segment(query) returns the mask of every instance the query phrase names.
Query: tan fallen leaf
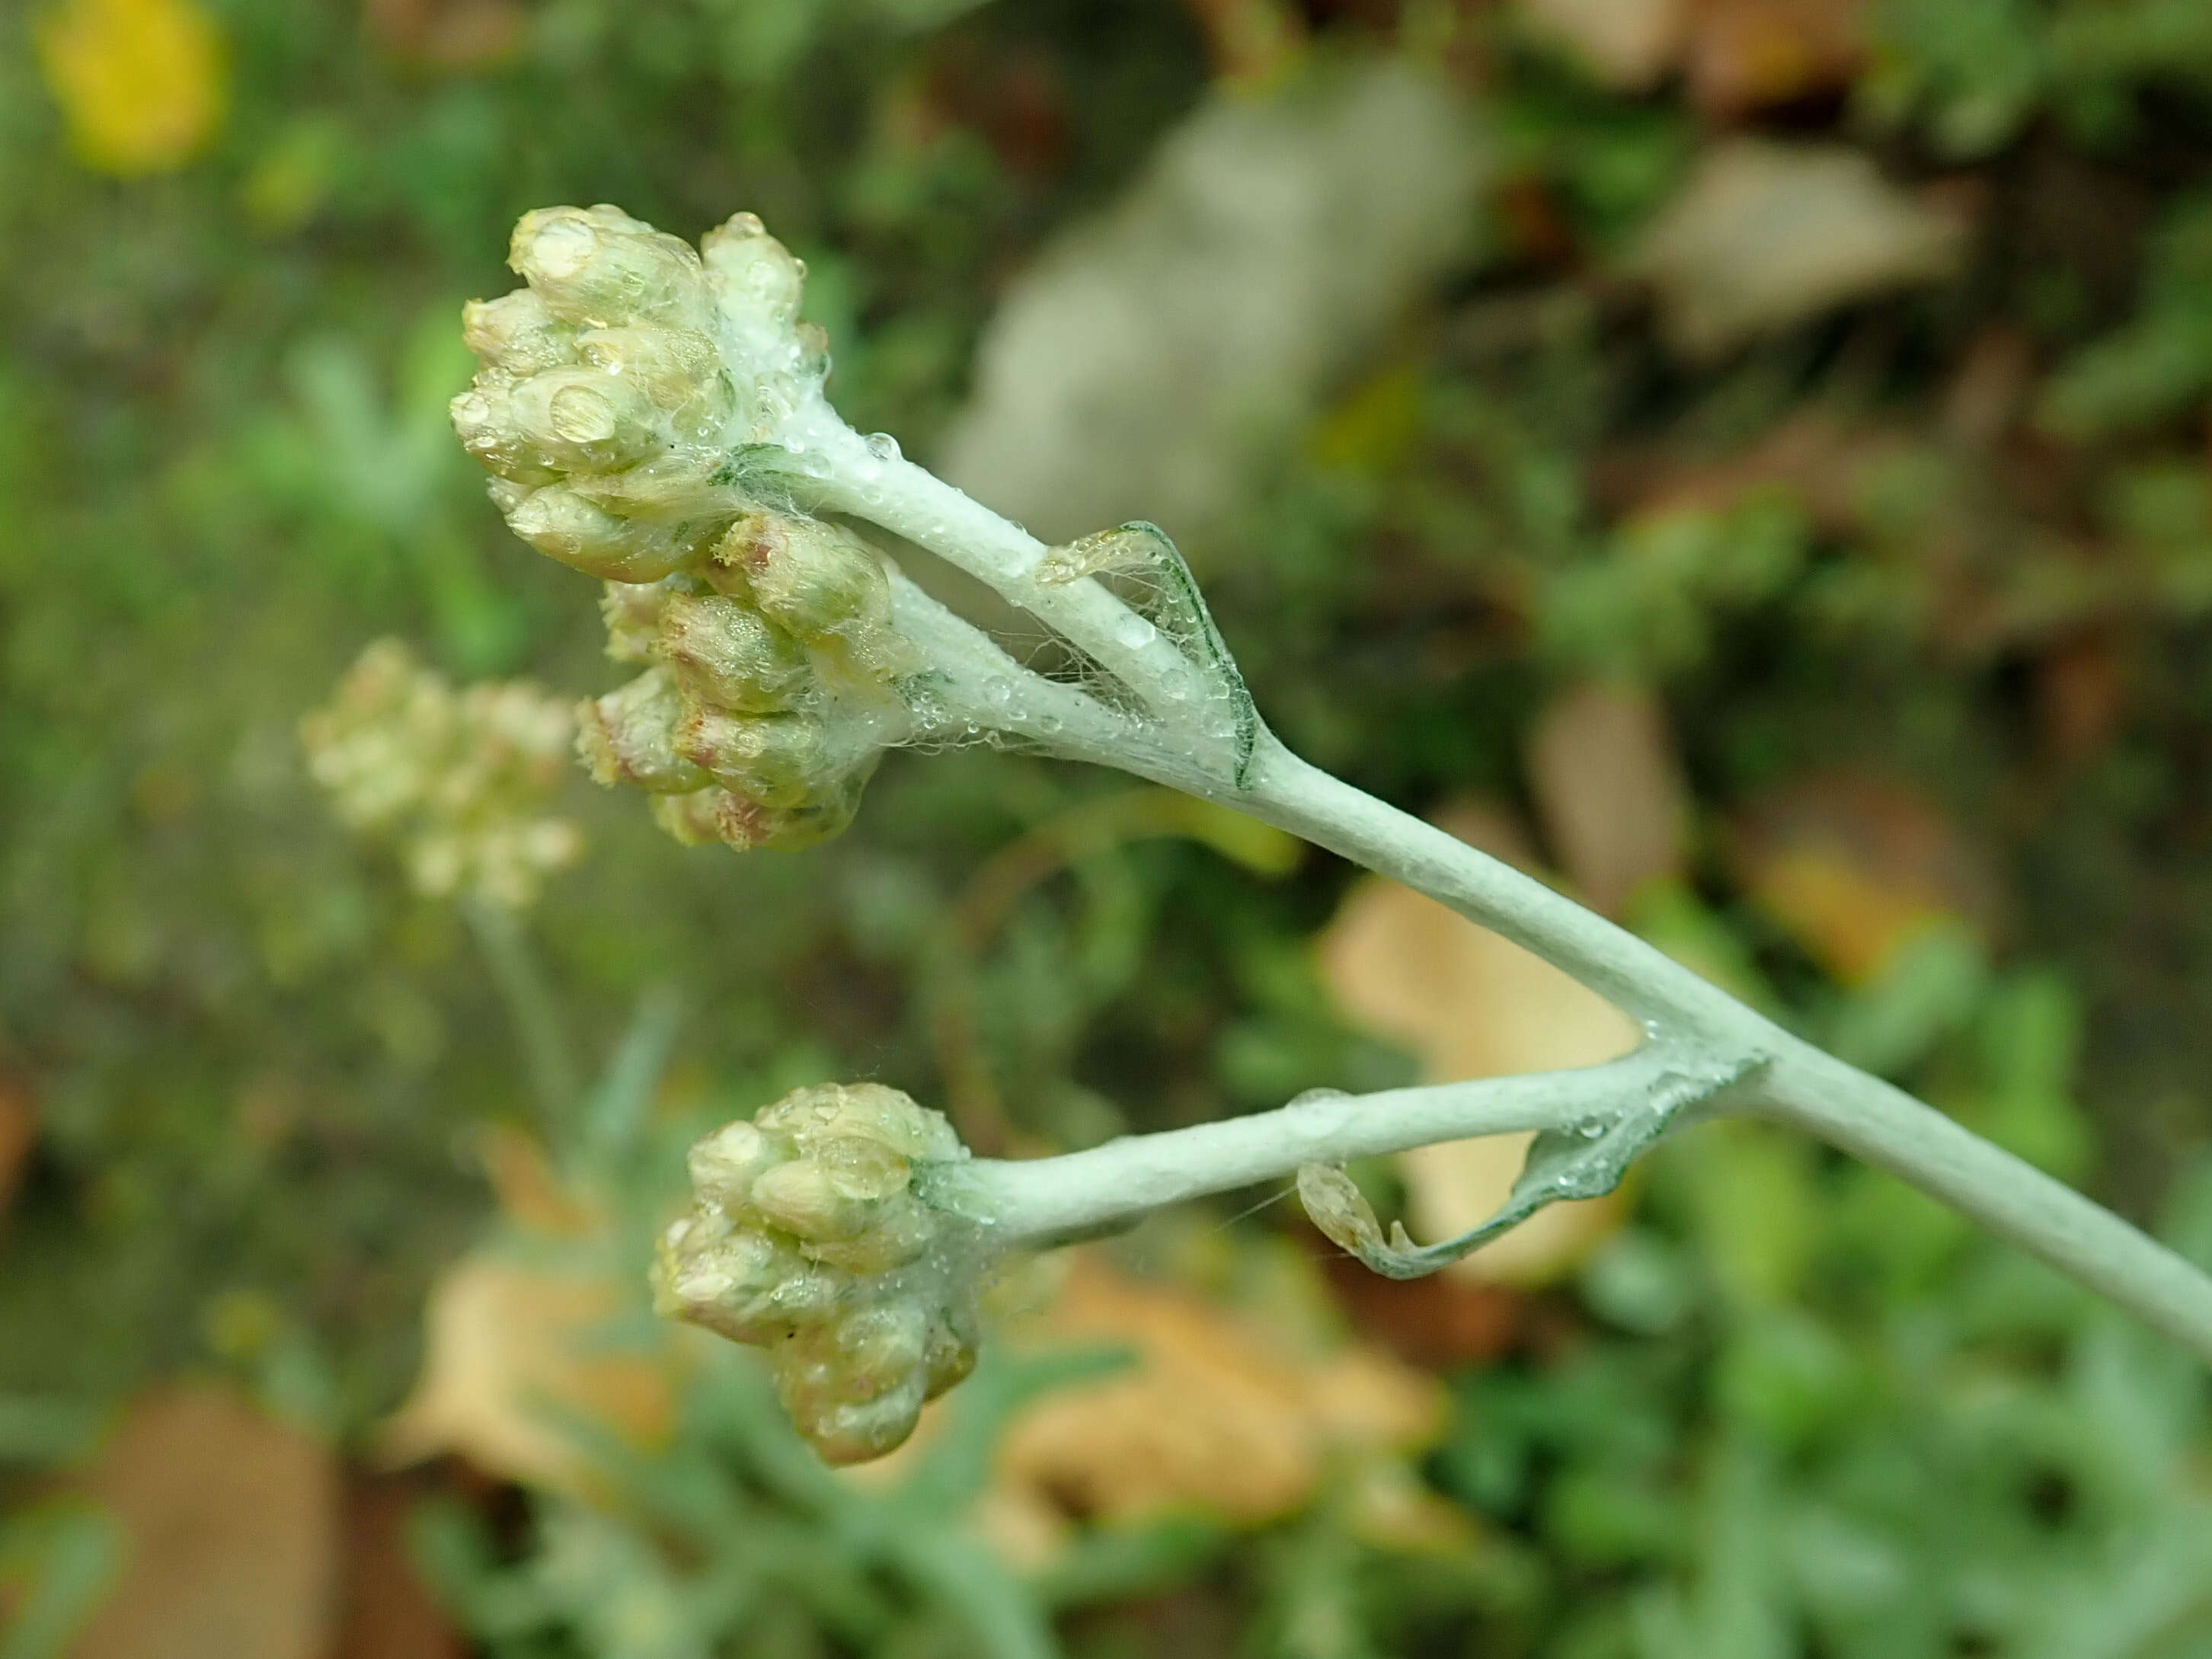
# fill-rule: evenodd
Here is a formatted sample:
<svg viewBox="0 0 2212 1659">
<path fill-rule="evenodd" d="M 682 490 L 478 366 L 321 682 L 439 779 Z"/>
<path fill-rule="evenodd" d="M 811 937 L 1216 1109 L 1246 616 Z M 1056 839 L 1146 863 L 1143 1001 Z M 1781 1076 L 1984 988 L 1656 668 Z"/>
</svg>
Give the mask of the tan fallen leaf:
<svg viewBox="0 0 2212 1659">
<path fill-rule="evenodd" d="M 1297 1511 L 1311 1498 L 1331 1465 L 1416 1449 L 1431 1443 L 1443 1425 L 1444 1401 L 1435 1382 L 1363 1346 L 1314 1354 L 1278 1341 L 1234 1312 L 1183 1290 L 1127 1276 L 1096 1251 L 1079 1252 L 1035 1340 L 1065 1346 L 1126 1346 L 1136 1357 L 1131 1370 L 1044 1395 L 1010 1425 L 998 1457 L 1000 1515 L 1043 1505 L 1059 1514 L 1122 1523 L 1197 1507 L 1238 1525 L 1257 1524 Z"/>
<path fill-rule="evenodd" d="M 1947 918 L 1964 921 L 1986 939 L 1995 927 L 1996 883 L 1984 861 L 1945 815 L 1926 799 L 1897 781 L 1864 774 L 1836 772 L 1803 780 L 1748 804 L 1733 818 L 1729 842 L 1737 874 L 1752 900 L 1790 932 L 1820 964 L 1845 985 L 1863 984 L 1879 976 L 1901 947 L 1923 929 Z"/>
<path fill-rule="evenodd" d="M 1445 1425 L 1446 1400 L 1437 1381 L 1363 1342 L 1322 1344 L 1181 1286 L 1131 1276 L 1096 1248 L 1059 1253 L 1047 1302 L 1012 1322 L 1002 1340 L 1035 1350 L 1124 1349 L 1132 1364 L 1104 1378 L 1053 1389 L 1018 1411 L 999 1443 L 994 1480 L 975 1510 L 975 1522 L 1011 1559 L 1040 1567 L 1060 1553 L 1081 1523 L 1135 1524 L 1194 1510 L 1235 1527 L 1261 1525 L 1304 1510 L 1331 1480 L 1352 1499 L 1355 1515 L 1379 1544 L 1407 1548 L 1434 1547 L 1465 1537 L 1467 1517 L 1419 1486 L 1403 1460 L 1432 1443 Z M 926 1419 L 922 1435 L 888 1459 L 842 1474 L 859 1483 L 898 1480 L 934 1426 Z"/>
<path fill-rule="evenodd" d="M 1842 305 L 1946 276 L 1956 267 L 1964 238 L 1961 222 L 1887 181 L 1867 154 L 1840 145 L 1785 144 L 1738 137 L 1710 147 L 1628 262 L 1631 271 L 1652 282 L 1670 342 L 1686 356 L 1706 359 Z"/>
<path fill-rule="evenodd" d="M 1593 1065 L 1626 1052 L 1638 1041 L 1634 1024 L 1595 994 L 1528 952 L 1408 889 L 1375 878 L 1356 887 L 1320 941 L 1322 975 L 1350 1018 L 1418 1054 L 1424 1081 L 1440 1082 Z M 1408 1224 L 1424 1241 L 1447 1238 L 1480 1224 L 1499 1207 L 1519 1172 L 1530 1135 L 1518 1133 L 1445 1143 L 1401 1155 L 1400 1169 L 1407 1188 Z M 1619 1221 L 1618 1194 L 1550 1207 L 1447 1271 L 1509 1283 L 1540 1283 L 1565 1269 Z M 1438 822 L 1480 847 L 1495 815 L 1471 816 L 1463 810 Z"/>
<path fill-rule="evenodd" d="M 1688 793 L 1658 700 L 1642 688 L 1591 681 L 1571 687 L 1553 699 L 1535 720 L 1528 741 L 1528 778 L 1550 845 L 1585 902 L 1601 914 L 1618 918 L 1638 890 L 1654 881 L 1680 875 L 1683 870 L 1688 820 Z"/>
<path fill-rule="evenodd" d="M 1516 15 L 1534 37 L 1564 48 L 1601 84 L 1620 91 L 1638 92 L 1651 88 L 1679 58 L 1690 12 L 1686 0 L 1519 0 Z"/>
<path fill-rule="evenodd" d="M 426 1309 L 425 1364 L 414 1390 L 385 1428 L 386 1456 L 401 1465 L 443 1453 L 458 1454 L 482 1470 L 518 1482 L 576 1492 L 592 1489 L 589 1454 L 561 1419 L 576 1417 L 641 1445 L 664 1440 L 672 1422 L 675 1376 L 672 1352 L 650 1355 L 607 1347 L 605 1329 L 635 1300 L 629 1287 L 604 1272 L 514 1258 L 489 1249 L 472 1252 L 447 1270 L 433 1288 Z"/>
<path fill-rule="evenodd" d="M 70 1651 L 76 1659 L 324 1659 L 333 1629 L 339 1498 L 336 1466 L 328 1449 L 229 1392 L 212 1386 L 181 1385 L 148 1395 L 136 1404 L 81 1482 L 85 1497 L 113 1516 L 125 1542 L 121 1576 Z"/>
<path fill-rule="evenodd" d="M 658 1443 L 672 1428 L 681 1353 L 672 1330 L 650 1352 L 610 1343 L 609 1326 L 639 1310 L 641 1290 L 622 1268 L 593 1206 L 562 1184 L 536 1141 L 512 1128 L 486 1135 L 485 1164 L 511 1229 L 509 1238 L 471 1251 L 441 1273 L 426 1301 L 424 1359 L 416 1388 L 384 1428 L 383 1450 L 397 1464 L 449 1452 L 507 1480 L 585 1493 L 593 1486 L 589 1454 L 562 1419 L 580 1419 L 640 1446 Z"/>
</svg>

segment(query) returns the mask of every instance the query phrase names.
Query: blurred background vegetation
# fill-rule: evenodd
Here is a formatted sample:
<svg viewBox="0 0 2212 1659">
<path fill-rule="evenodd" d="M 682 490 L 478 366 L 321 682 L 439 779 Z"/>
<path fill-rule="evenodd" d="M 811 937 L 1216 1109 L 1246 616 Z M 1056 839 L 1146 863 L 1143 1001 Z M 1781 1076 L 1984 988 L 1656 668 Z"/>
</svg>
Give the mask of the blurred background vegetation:
<svg viewBox="0 0 2212 1659">
<path fill-rule="evenodd" d="M 1784 1136 L 1708 1128 L 1663 1150 L 1638 1188 L 1419 1285 L 1349 1274 L 1270 1191 L 1007 1275 L 991 1361 L 890 1468 L 832 1477 L 783 1428 L 746 1355 L 677 1340 L 643 1313 L 639 1264 L 692 1133 L 802 1083 L 869 1076 L 948 1107 L 979 1143 L 1047 1151 L 1343 1089 L 1588 1060 L 1622 1041 L 1601 1008 L 1482 933 L 1252 828 L 1101 775 L 985 750 L 891 757 L 846 839 L 796 856 L 678 849 L 628 799 L 562 787 L 591 850 L 521 916 L 416 894 L 391 848 L 348 839 L 307 780 L 296 728 L 371 639 L 395 634 L 453 682 L 528 676 L 570 696 L 611 686 L 589 586 L 508 538 L 447 427 L 462 300 L 503 291 L 506 229 L 528 207 L 606 200 L 685 236 L 750 208 L 805 258 L 841 408 L 1051 538 L 1146 515 L 1182 541 L 1276 729 L 1313 759 L 1553 878 L 1757 1003 L 2212 1259 L 2212 11 L 2197 0 L 4 0 L 0 54 L 0 1656 L 210 1659 L 1533 1656 L 1551 1659 L 2199 1659 L 2212 1653 L 2212 1400 L 2197 1368 L 1892 1182 Z M 1511 1158 L 1477 1145 L 1358 1173 L 1431 1230 L 1494 1194 Z"/>
</svg>

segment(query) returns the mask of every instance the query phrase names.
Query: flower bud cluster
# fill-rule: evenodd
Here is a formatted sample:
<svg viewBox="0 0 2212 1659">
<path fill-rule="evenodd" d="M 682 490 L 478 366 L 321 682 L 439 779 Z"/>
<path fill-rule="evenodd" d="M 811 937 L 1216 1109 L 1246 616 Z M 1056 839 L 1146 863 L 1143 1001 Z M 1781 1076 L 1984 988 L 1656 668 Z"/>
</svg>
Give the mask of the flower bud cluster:
<svg viewBox="0 0 2212 1659">
<path fill-rule="evenodd" d="M 537 898 L 544 874 L 574 862 L 583 848 L 575 825 L 544 810 L 566 772 L 574 720 L 566 702 L 527 682 L 481 683 L 457 690 L 441 676 L 418 665 L 401 641 L 386 638 L 370 645 L 341 683 L 330 703 L 301 720 L 301 734 L 313 777 L 329 792 L 339 818 L 358 832 L 394 838 L 414 887 L 435 897 L 466 892 L 509 908 L 525 908 Z"/>
<path fill-rule="evenodd" d="M 804 268 L 750 215 L 739 214 L 703 240 L 700 252 L 609 207 L 542 209 L 517 224 L 509 261 L 528 286 L 465 312 L 465 334 L 482 366 L 452 412 L 465 446 L 495 475 L 491 491 L 514 530 L 541 551 L 605 581 L 611 655 L 646 665 L 639 678 L 584 708 L 580 749 L 598 780 L 648 790 L 661 823 L 684 842 L 720 840 L 739 848 L 805 845 L 842 829 L 882 749 L 908 736 L 912 723 L 891 683 L 916 666 L 890 628 L 890 574 L 882 556 L 844 528 L 765 508 L 748 492 L 740 460 L 818 390 L 828 363 L 819 331 L 796 320 Z"/>
<path fill-rule="evenodd" d="M 766 440 L 787 414 L 817 390 L 829 366 L 821 331 L 796 320 L 804 267 L 749 214 L 738 214 L 703 239 L 700 252 L 610 206 L 547 208 L 524 216 L 514 231 L 509 260 L 528 286 L 464 311 L 465 338 L 481 362 L 472 386 L 452 402 L 453 421 L 465 448 L 495 475 L 491 493 L 515 533 L 540 550 L 591 575 L 631 583 L 653 581 L 696 563 L 747 503 L 731 471 L 731 453 Z"/>
<path fill-rule="evenodd" d="M 603 603 L 612 657 L 649 665 L 636 679 L 580 709 L 579 750 L 599 783 L 631 783 L 653 794 L 657 818 L 685 842 L 719 839 L 738 848 L 809 845 L 846 827 L 882 750 L 910 736 L 914 721 L 894 683 L 919 665 L 910 648 L 890 627 L 890 585 L 883 559 L 848 530 L 811 520 L 750 511 L 733 520 L 696 568 L 647 585 L 609 581 Z"/>
<path fill-rule="evenodd" d="M 689 1153 L 694 1207 L 665 1232 L 655 1268 L 656 1305 L 661 1312 L 769 1351 L 781 1398 L 802 1434 L 833 1464 L 864 1461 L 892 1450 L 912 1433 L 922 1406 L 969 1375 L 976 1359 L 975 1288 L 978 1256 L 971 1227 L 926 1204 L 913 1188 L 917 1165 L 965 1156 L 946 1119 L 888 1086 L 860 1083 L 805 1088 L 701 1139 Z"/>
</svg>

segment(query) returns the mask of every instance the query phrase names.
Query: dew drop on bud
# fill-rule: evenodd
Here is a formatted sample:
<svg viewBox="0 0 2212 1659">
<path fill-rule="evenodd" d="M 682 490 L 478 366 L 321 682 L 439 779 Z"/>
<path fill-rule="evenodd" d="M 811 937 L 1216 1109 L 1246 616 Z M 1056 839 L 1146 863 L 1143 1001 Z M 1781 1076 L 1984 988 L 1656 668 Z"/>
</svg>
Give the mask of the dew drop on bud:
<svg viewBox="0 0 2212 1659">
<path fill-rule="evenodd" d="M 889 462 L 899 459 L 902 453 L 896 440 L 889 433 L 879 432 L 869 434 L 865 441 L 866 446 L 872 456 L 879 461 Z"/>
<path fill-rule="evenodd" d="M 1126 647 L 1135 649 L 1149 645 L 1157 636 L 1158 631 L 1154 625 L 1142 617 L 1132 613 L 1116 624 L 1115 634 L 1118 641 Z"/>
<path fill-rule="evenodd" d="M 1004 709 L 1012 702 L 1012 686 L 1004 677 L 994 676 L 983 680 L 981 689 L 985 700 L 995 708 Z"/>
</svg>

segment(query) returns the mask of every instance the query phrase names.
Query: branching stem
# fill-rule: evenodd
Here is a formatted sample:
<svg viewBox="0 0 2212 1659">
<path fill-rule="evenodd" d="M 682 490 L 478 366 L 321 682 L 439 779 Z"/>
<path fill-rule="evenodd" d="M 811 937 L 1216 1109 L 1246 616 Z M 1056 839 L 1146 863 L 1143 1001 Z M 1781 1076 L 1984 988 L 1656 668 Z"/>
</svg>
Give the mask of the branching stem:
<svg viewBox="0 0 2212 1659">
<path fill-rule="evenodd" d="M 1164 1203 L 1285 1176 L 1299 1169 L 1474 1135 L 1530 1129 L 1558 1134 L 1655 1099 L 1687 1078 L 1721 1079 L 1675 1122 L 1717 1115 L 1753 1115 L 1796 1126 L 1902 1177 L 2116 1302 L 2212 1362 L 2212 1279 L 2122 1219 L 1891 1085 L 1810 1047 L 1656 949 L 1534 879 L 1302 761 L 1263 730 L 1251 755 L 1228 764 L 1205 670 L 1155 630 L 1127 626 L 1134 613 L 1098 582 L 1044 583 L 1036 573 L 1047 549 L 1026 532 L 902 457 L 880 453 L 817 402 L 787 435 L 809 506 L 866 519 L 969 572 L 1061 635 L 1124 688 L 1127 708 L 1029 672 L 986 635 L 906 581 L 896 587 L 896 621 L 938 669 L 940 720 L 952 729 L 996 729 L 1064 756 L 1105 763 L 1239 809 L 1415 889 L 1550 962 L 1624 1010 L 1646 1033 L 1638 1052 L 1597 1068 L 1350 1097 L 1308 1096 L 1267 1114 L 1116 1141 L 1089 1152 L 1019 1164 L 980 1160 L 938 1170 L 936 1199 L 1013 1241 L 1045 1241 L 1133 1217 Z"/>
</svg>

